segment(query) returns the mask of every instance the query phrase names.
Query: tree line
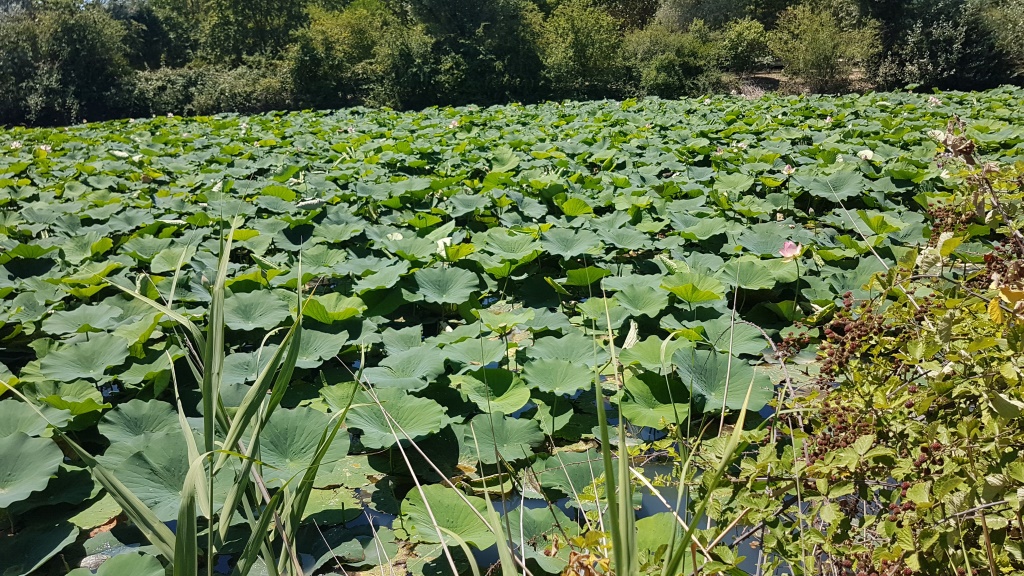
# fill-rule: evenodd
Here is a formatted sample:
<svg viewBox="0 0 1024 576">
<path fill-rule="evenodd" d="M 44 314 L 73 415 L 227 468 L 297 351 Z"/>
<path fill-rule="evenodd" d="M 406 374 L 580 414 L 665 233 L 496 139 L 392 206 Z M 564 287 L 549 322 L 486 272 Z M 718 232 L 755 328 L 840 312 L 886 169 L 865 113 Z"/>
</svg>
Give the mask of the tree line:
<svg viewBox="0 0 1024 576">
<path fill-rule="evenodd" d="M 979 89 L 1018 81 L 1024 68 L 1024 0 L 102 0 L 0 0 L 0 124 L 56 125 L 127 116 L 244 112 L 360 105 L 413 109 L 434 105 L 487 104 L 552 100 L 697 95 L 749 86 L 755 73 L 780 69 L 796 91 L 831 92 L 863 88 Z"/>
</svg>

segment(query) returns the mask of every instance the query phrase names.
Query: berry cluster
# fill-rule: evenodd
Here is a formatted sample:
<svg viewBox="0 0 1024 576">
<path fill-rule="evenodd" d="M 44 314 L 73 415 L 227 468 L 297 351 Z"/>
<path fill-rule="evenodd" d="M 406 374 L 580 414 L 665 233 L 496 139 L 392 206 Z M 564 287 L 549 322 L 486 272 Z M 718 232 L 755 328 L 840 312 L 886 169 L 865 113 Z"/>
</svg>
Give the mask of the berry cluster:
<svg viewBox="0 0 1024 576">
<path fill-rule="evenodd" d="M 852 559 L 846 559 L 841 562 L 845 569 L 845 574 L 860 576 L 909 576 L 913 575 L 915 571 L 900 560 L 882 560 L 876 565 L 874 564 L 871 551 L 853 554 Z M 855 573 L 853 566 L 857 567 Z"/>
<path fill-rule="evenodd" d="M 858 355 L 862 347 L 866 345 L 871 337 L 876 337 L 884 333 L 883 317 L 870 311 L 864 302 L 859 308 L 859 314 L 854 318 L 852 293 L 848 292 L 844 295 L 843 308 L 823 331 L 826 339 L 819 348 L 824 355 L 821 370 L 822 375 L 834 375 L 846 367 L 852 359 Z"/>
<path fill-rule="evenodd" d="M 795 334 L 789 334 L 782 339 L 776 346 L 775 359 L 784 360 L 795 356 L 810 343 L 810 335 L 805 331 L 802 323 L 797 322 L 794 327 L 801 330 Z"/>
<path fill-rule="evenodd" d="M 907 497 L 907 492 L 911 485 L 907 480 L 901 483 L 901 490 L 900 495 L 904 500 L 900 503 L 890 503 L 888 507 L 889 513 L 887 520 L 896 523 L 898 527 L 902 527 L 902 521 L 901 517 L 904 513 L 915 509 L 914 503 L 905 499 Z"/>
<path fill-rule="evenodd" d="M 928 214 L 933 223 L 931 236 L 928 245 L 934 247 L 942 234 L 947 232 L 955 234 L 965 229 L 975 218 L 974 214 L 967 210 L 962 210 L 955 206 L 951 205 L 939 205 L 935 203 L 929 202 L 927 209 Z"/>
<path fill-rule="evenodd" d="M 810 450 L 808 454 L 808 464 L 812 465 L 831 451 L 849 447 L 855 442 L 858 437 L 871 433 L 873 423 L 862 415 L 839 403 L 833 403 L 826 399 L 823 404 L 819 414 L 822 422 L 827 423 L 816 435 L 810 439 Z"/>
<path fill-rule="evenodd" d="M 920 448 L 920 454 L 915 460 L 913 464 L 915 468 L 919 469 L 922 474 L 927 475 L 931 474 L 933 466 L 936 472 L 939 471 L 944 464 L 944 458 L 940 455 L 943 448 L 942 444 L 936 441 L 928 445 L 922 445 Z"/>
</svg>

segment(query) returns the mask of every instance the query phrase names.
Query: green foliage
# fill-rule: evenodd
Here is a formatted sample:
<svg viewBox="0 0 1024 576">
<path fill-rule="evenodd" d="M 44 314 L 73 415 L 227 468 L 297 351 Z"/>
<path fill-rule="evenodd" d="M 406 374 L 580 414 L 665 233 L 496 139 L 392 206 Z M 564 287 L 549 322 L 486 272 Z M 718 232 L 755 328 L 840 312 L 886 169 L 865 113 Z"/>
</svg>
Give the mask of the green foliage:
<svg viewBox="0 0 1024 576">
<path fill-rule="evenodd" d="M 124 101 L 131 74 L 123 41 L 125 29 L 99 6 L 89 5 L 81 8 L 71 3 L 56 3 L 37 11 L 16 11 L 0 19 L 0 95 L 0 123 L 65 124 L 81 121 L 86 113 L 103 118 L 126 114 L 131 103 Z"/>
<path fill-rule="evenodd" d="M 875 72 L 878 82 L 885 87 L 901 86 L 913 83 L 933 87 L 957 86 L 966 89 L 981 89 L 994 86 L 1006 80 L 1012 70 L 1003 47 L 1012 49 L 1013 41 L 1007 42 L 1006 34 L 1013 34 L 1004 22 L 986 19 L 985 3 L 965 0 L 926 1 L 902 2 L 895 17 L 883 21 L 886 26 L 884 52 Z M 1004 34 L 1002 43 L 999 39 L 1000 34 Z"/>
<path fill-rule="evenodd" d="M 712 41 L 708 30 L 699 23 L 695 23 L 687 32 L 674 32 L 658 23 L 626 36 L 624 49 L 635 77 L 637 95 L 653 95 L 671 99 L 683 95 L 697 95 L 712 92 L 721 87 L 721 75 L 722 53 L 720 47 Z"/>
<path fill-rule="evenodd" d="M 742 74 L 751 72 L 764 67 L 769 57 L 768 40 L 768 34 L 763 24 L 750 18 L 745 18 L 728 22 L 721 32 L 721 49 L 725 63 L 725 68 L 733 72 Z"/>
<path fill-rule="evenodd" d="M 541 56 L 544 68 L 544 73 L 555 97 L 580 99 L 609 97 L 620 93 L 623 87 L 621 81 L 624 64 L 622 57 L 622 37 L 617 20 L 588 0 L 568 0 L 560 4 L 545 22 L 540 40 Z"/>
<path fill-rule="evenodd" d="M 870 60 L 878 50 L 878 35 L 875 23 L 869 22 L 853 27 L 841 21 L 830 11 L 817 9 L 808 3 L 787 9 L 779 20 L 778 25 L 768 41 L 772 51 L 783 63 L 787 73 L 799 78 L 811 90 L 816 92 L 834 90 L 846 84 L 854 67 Z"/>
</svg>

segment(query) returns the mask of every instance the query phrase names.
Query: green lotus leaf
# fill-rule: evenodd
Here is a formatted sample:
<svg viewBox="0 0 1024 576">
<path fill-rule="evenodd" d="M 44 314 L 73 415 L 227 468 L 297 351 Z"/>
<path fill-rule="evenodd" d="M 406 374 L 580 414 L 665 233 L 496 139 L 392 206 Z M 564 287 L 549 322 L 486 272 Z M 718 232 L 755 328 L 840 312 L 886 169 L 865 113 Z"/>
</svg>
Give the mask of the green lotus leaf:
<svg viewBox="0 0 1024 576">
<path fill-rule="evenodd" d="M 729 193 L 741 194 L 746 192 L 755 184 L 755 178 L 747 174 L 737 173 L 726 173 L 715 177 L 714 189 Z"/>
<path fill-rule="evenodd" d="M 451 384 L 458 388 L 469 400 L 477 405 L 484 412 L 498 411 L 510 414 L 515 412 L 527 404 L 530 399 L 530 391 L 517 374 L 507 370 L 495 368 L 485 368 L 461 375 L 451 376 Z"/>
<path fill-rule="evenodd" d="M 102 382 L 110 379 L 104 374 L 107 368 L 119 365 L 128 357 L 129 351 L 127 344 L 123 339 L 109 334 L 91 335 L 87 341 L 68 343 L 43 357 L 40 363 L 40 373 L 46 378 L 61 382 L 69 382 L 83 378 Z"/>
<path fill-rule="evenodd" d="M 177 519 L 181 498 L 181 494 L 189 468 L 187 448 L 180 430 L 176 432 L 148 435 L 149 441 L 145 447 L 131 455 L 116 465 L 117 475 L 126 488 L 138 497 L 160 520 L 165 522 Z M 229 488 L 226 482 L 215 483 L 215 501 L 221 501 Z M 109 458 L 105 456 L 101 463 L 110 466 Z"/>
<path fill-rule="evenodd" d="M 396 387 L 414 391 L 421 389 L 439 376 L 444 373 L 444 352 L 432 346 L 420 346 L 390 355 L 381 362 L 379 367 L 365 369 L 363 374 L 365 379 L 373 385 L 384 388 Z"/>
<path fill-rule="evenodd" d="M 644 316 L 657 317 L 668 304 L 668 294 L 663 291 L 653 287 L 633 284 L 615 293 L 614 299 L 628 311 L 634 317 Z"/>
<path fill-rule="evenodd" d="M 472 294 L 480 289 L 479 280 L 475 274 L 461 268 L 453 267 L 443 268 L 439 266 L 415 271 L 413 277 L 417 285 L 416 295 L 428 302 L 440 304 L 461 304 L 470 298 Z"/>
<path fill-rule="evenodd" d="M 582 364 L 591 368 L 602 365 L 607 361 L 609 356 L 607 351 L 591 337 L 586 336 L 577 330 L 573 330 L 566 335 L 559 338 L 548 336 L 537 339 L 533 345 L 527 349 L 527 353 L 531 359 L 559 359 Z"/>
<path fill-rule="evenodd" d="M 742 408 L 748 389 L 751 389 L 747 410 L 759 411 L 773 398 L 774 388 L 769 378 L 744 361 L 713 350 L 707 351 L 692 349 L 682 349 L 673 354 L 673 362 L 682 381 L 692 395 L 703 400 L 703 413 L 722 411 L 723 406 L 730 411 Z"/>
<path fill-rule="evenodd" d="M 637 536 L 636 543 L 637 555 L 636 560 L 640 566 L 660 566 L 666 561 L 669 552 L 667 544 L 673 540 L 673 533 L 676 542 L 682 535 L 682 530 L 673 512 L 661 512 L 638 520 L 636 524 Z M 691 572 L 688 567 L 685 572 Z"/>
<path fill-rule="evenodd" d="M 280 297 L 273 291 L 258 290 L 253 292 L 232 294 L 225 299 L 224 306 L 224 320 L 226 325 L 233 330 L 269 330 L 275 328 L 291 316 L 287 302 Z"/>
<path fill-rule="evenodd" d="M 58 446 L 50 439 L 34 438 L 19 432 L 0 438 L 0 509 L 5 509 L 13 503 L 23 501 L 32 494 L 45 488 L 63 460 L 63 454 Z"/>
<path fill-rule="evenodd" d="M 488 414 L 479 414 L 469 424 L 466 431 L 465 442 L 467 446 L 483 464 L 494 464 L 498 462 L 498 457 L 508 462 L 529 458 L 533 452 L 533 448 L 543 442 L 544 435 L 536 421 L 527 419 L 507 418 L 499 410 Z"/>
<path fill-rule="evenodd" d="M 313 330 L 305 329 L 302 333 L 300 341 L 298 357 L 296 361 L 296 368 L 314 368 L 319 366 L 329 359 L 336 356 L 347 344 L 347 333 L 335 334 Z"/>
<path fill-rule="evenodd" d="M 0 567 L 0 576 L 27 576 L 36 572 L 36 570 L 66 547 L 75 541 L 79 531 L 73 524 L 62 522 L 45 522 L 19 532 L 14 535 L 0 538 L 0 557 L 4 560 Z"/>
<path fill-rule="evenodd" d="M 502 147 L 495 150 L 491 170 L 492 172 L 501 173 L 508 173 L 515 169 L 520 164 L 520 160 L 513 149 L 506 147 Z"/>
<path fill-rule="evenodd" d="M 637 373 L 627 370 L 624 384 L 627 394 L 620 406 L 622 414 L 632 425 L 645 426 L 657 429 L 664 429 L 669 425 L 679 425 L 684 423 L 689 413 L 689 393 L 676 378 L 645 371 Z"/>
<path fill-rule="evenodd" d="M 495 537 L 481 518 L 487 515 L 486 501 L 482 498 L 462 495 L 453 489 L 438 485 L 428 485 L 413 489 L 402 503 L 402 515 L 405 521 L 409 523 L 412 539 L 417 542 L 438 543 L 438 527 L 445 529 L 440 531 L 446 542 L 456 545 L 449 533 L 455 535 L 468 544 L 480 550 L 488 548 L 495 543 Z"/>
<path fill-rule="evenodd" d="M 566 271 L 567 278 L 565 282 L 566 286 L 577 286 L 584 287 L 589 286 L 596 281 L 609 275 L 611 272 L 602 268 L 594 266 L 588 266 L 588 267 L 570 270 Z"/>
<path fill-rule="evenodd" d="M 719 280 L 711 276 L 697 272 L 685 271 L 664 277 L 662 287 L 676 296 L 684 302 L 691 305 L 714 301 L 724 298 L 725 292 L 725 287 Z"/>
<path fill-rule="evenodd" d="M 305 473 L 321 439 L 328 427 L 333 425 L 332 418 L 325 413 L 306 407 L 298 407 L 293 409 L 278 408 L 273 413 L 260 435 L 259 458 L 265 465 L 262 470 L 264 477 L 269 485 L 278 486 L 283 485 L 294 477 Z M 332 466 L 347 455 L 349 448 L 349 437 L 344 431 L 340 431 L 328 449 L 323 461 L 323 471 L 329 471 Z"/>
<path fill-rule="evenodd" d="M 723 316 L 703 324 L 706 339 L 718 352 L 729 353 L 731 346 L 731 353 L 735 356 L 745 355 L 758 356 L 769 344 L 764 335 L 758 328 L 749 324 L 737 322 L 731 325 L 729 317 Z"/>
<path fill-rule="evenodd" d="M 592 232 L 586 230 L 576 231 L 564 228 L 553 228 L 543 234 L 541 241 L 543 248 L 548 252 L 566 259 L 570 259 L 585 254 L 596 254 L 601 246 L 600 238 Z"/>
<path fill-rule="evenodd" d="M 120 325 L 119 317 L 122 311 L 112 306 L 102 303 L 92 305 L 83 305 L 71 311 L 61 311 L 55 312 L 44 320 L 42 327 L 43 331 L 53 334 L 61 335 L 84 332 L 101 332 Z"/>
<path fill-rule="evenodd" d="M 156 400 L 143 401 L 136 399 L 120 405 L 105 414 L 98 426 L 99 432 L 109 440 L 111 444 L 126 444 L 138 449 L 146 448 L 145 443 L 140 443 L 147 435 L 180 432 L 181 428 L 176 414 L 169 403 Z"/>
<path fill-rule="evenodd" d="M 166 571 L 158 558 L 143 554 L 127 552 L 115 556 L 103 562 L 95 573 L 86 568 L 77 568 L 69 572 L 67 576 L 116 576 L 163 576 Z"/>
<path fill-rule="evenodd" d="M 650 371 L 661 373 L 668 371 L 672 365 L 672 357 L 677 349 L 694 347 L 689 340 L 678 338 L 671 338 L 666 343 L 656 336 L 649 336 L 648 338 L 620 351 L 618 361 L 625 366 L 637 365 Z"/>
<path fill-rule="evenodd" d="M 719 276 L 726 284 L 752 290 L 771 289 L 776 285 L 777 281 L 768 264 L 758 258 L 751 256 L 742 256 L 728 261 L 723 268 Z"/>
<path fill-rule="evenodd" d="M 506 358 L 507 351 L 504 343 L 496 338 L 470 338 L 444 347 L 442 352 L 448 360 L 464 367 L 477 368 L 499 362 Z"/>
<path fill-rule="evenodd" d="M 868 187 L 868 181 L 858 172 L 844 171 L 826 175 L 809 176 L 793 175 L 793 181 L 813 196 L 822 198 L 837 202 L 846 200 L 864 193 Z"/>
<path fill-rule="evenodd" d="M 151 271 L 155 274 L 163 273 L 178 270 L 180 266 L 187 265 L 195 255 L 197 250 L 195 245 L 173 245 L 162 250 L 154 256 L 151 262 Z"/>
<path fill-rule="evenodd" d="M 536 476 L 537 482 L 545 491 L 551 491 L 559 493 L 572 499 L 581 494 L 598 479 L 603 478 L 603 466 L 600 453 L 592 449 L 584 452 L 559 452 L 538 461 L 532 467 L 533 472 Z"/>
<path fill-rule="evenodd" d="M 393 446 L 398 440 L 415 439 L 438 432 L 447 425 L 448 419 L 443 408 L 433 400 L 413 396 L 399 388 L 384 388 L 374 391 L 381 405 L 379 407 L 367 391 L 361 389 L 357 394 L 353 406 L 346 419 L 347 425 L 361 431 L 360 441 L 364 447 L 373 449 Z M 390 418 L 383 416 L 382 409 L 387 412 Z"/>
<path fill-rule="evenodd" d="M 65 410 L 59 410 L 49 406 L 43 406 L 39 407 L 47 419 L 41 418 L 31 407 L 20 401 L 14 399 L 0 400 L 0 438 L 4 438 L 20 432 L 29 436 L 40 436 L 46 429 L 49 422 L 58 427 L 65 426 L 71 419 L 71 414 Z M 0 378 L 4 377 L 1 373 Z"/>
<path fill-rule="evenodd" d="M 523 377 L 531 389 L 558 394 L 572 394 L 579 390 L 592 388 L 595 376 L 592 370 L 587 367 L 559 358 L 540 358 L 526 363 L 523 370 Z"/>
<path fill-rule="evenodd" d="M 303 308 L 303 316 L 325 324 L 343 321 L 358 315 L 366 309 L 366 305 L 360 298 L 353 296 L 344 296 L 338 293 L 332 293 L 323 295 L 316 295 L 306 302 Z"/>
</svg>

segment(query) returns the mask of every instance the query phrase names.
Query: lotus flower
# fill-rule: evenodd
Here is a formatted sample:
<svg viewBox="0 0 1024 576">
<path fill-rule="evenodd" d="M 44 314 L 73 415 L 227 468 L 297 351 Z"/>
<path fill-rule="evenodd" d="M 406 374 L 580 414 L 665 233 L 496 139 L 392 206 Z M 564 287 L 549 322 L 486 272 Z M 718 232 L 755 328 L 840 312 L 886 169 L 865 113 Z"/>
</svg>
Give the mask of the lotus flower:
<svg viewBox="0 0 1024 576">
<path fill-rule="evenodd" d="M 873 159 L 873 151 L 868 149 L 864 149 L 857 153 L 858 157 L 865 161 L 869 161 Z"/>
<path fill-rule="evenodd" d="M 783 175 L 792 175 L 795 171 L 795 170 L 791 165 L 787 164 L 782 170 Z"/>
<path fill-rule="evenodd" d="M 785 261 L 791 261 L 796 259 L 802 253 L 802 245 L 791 241 L 786 241 L 779 252 Z"/>
</svg>

